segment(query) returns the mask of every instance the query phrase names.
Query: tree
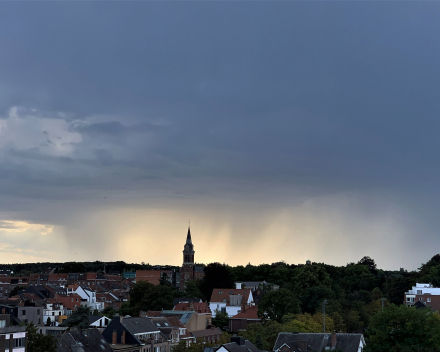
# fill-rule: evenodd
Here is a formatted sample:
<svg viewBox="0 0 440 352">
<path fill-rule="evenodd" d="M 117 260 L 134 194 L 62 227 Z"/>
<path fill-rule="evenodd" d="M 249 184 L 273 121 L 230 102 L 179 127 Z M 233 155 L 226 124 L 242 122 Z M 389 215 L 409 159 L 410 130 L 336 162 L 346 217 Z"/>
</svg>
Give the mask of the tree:
<svg viewBox="0 0 440 352">
<path fill-rule="evenodd" d="M 268 321 L 263 324 L 261 323 L 256 323 L 247 325 L 246 330 L 241 332 L 241 335 L 256 345 L 258 341 L 258 343 L 262 346 L 261 350 L 272 351 L 273 348 L 279 333 L 282 332 L 282 325 L 275 321 Z"/>
<path fill-rule="evenodd" d="M 60 326 L 75 327 L 75 326 L 81 329 L 86 329 L 89 327 L 89 323 L 90 307 L 80 306 L 76 308 L 76 309 L 68 318 L 67 320 L 63 322 Z"/>
<path fill-rule="evenodd" d="M 363 328 L 365 324 L 361 321 L 359 313 L 355 310 L 349 310 L 344 316 L 344 324 L 348 333 L 353 333 L 357 332 Z"/>
<path fill-rule="evenodd" d="M 86 268 L 84 264 L 85 263 L 77 262 L 66 262 L 65 264 L 64 262 L 60 270 L 60 273 L 82 273 L 86 272 Z"/>
<path fill-rule="evenodd" d="M 101 313 L 100 315 L 105 316 L 110 319 L 113 319 L 116 313 L 116 311 L 113 307 L 109 306 L 107 306 Z"/>
<path fill-rule="evenodd" d="M 312 316 L 310 313 L 306 313 L 295 316 L 296 318 L 284 324 L 282 328 L 284 332 L 292 332 L 315 333 L 321 333 L 323 330 L 323 316 L 321 312 Z M 333 332 L 334 328 L 334 324 L 332 318 L 327 315 L 326 318 L 326 332 Z"/>
<path fill-rule="evenodd" d="M 213 325 L 222 329 L 224 327 L 229 325 L 229 317 L 227 313 L 228 312 L 223 312 L 219 310 L 216 310 L 216 314 L 214 318 L 212 318 L 212 323 Z"/>
<path fill-rule="evenodd" d="M 202 294 L 202 293 L 200 289 L 200 284 L 201 284 L 200 280 L 191 280 L 185 282 L 185 294 L 184 292 L 185 297 L 195 297 L 203 299 L 207 298 Z"/>
<path fill-rule="evenodd" d="M 266 293 L 258 307 L 258 313 L 259 317 L 263 320 L 274 320 L 280 322 L 285 314 L 292 313 L 300 313 L 299 301 L 294 294 L 290 291 L 281 287 L 280 289 Z"/>
<path fill-rule="evenodd" d="M 170 285 L 165 284 L 163 285 L 154 285 L 146 281 L 141 281 L 132 286 L 130 293 L 130 305 L 132 316 L 138 316 L 140 310 L 149 311 L 147 310 L 152 310 L 173 309 L 173 301 L 176 295 L 176 290 Z"/>
<path fill-rule="evenodd" d="M 131 308 L 129 303 L 127 302 L 123 302 L 120 307 L 120 308 L 118 312 L 120 316 L 124 316 L 132 314 L 131 313 Z"/>
<path fill-rule="evenodd" d="M 180 341 L 177 345 L 173 347 L 172 351 L 175 352 L 188 352 L 187 342 L 183 340 L 180 340 Z"/>
<path fill-rule="evenodd" d="M 439 351 L 440 341 L 440 316 L 438 312 L 434 312 L 426 308 L 422 309 L 417 309 L 403 305 L 399 306 L 392 304 L 372 317 L 369 328 L 366 333 L 368 341 L 364 352 L 380 352 L 384 351 L 395 352 L 403 352 L 428 351 L 432 352 Z"/>
<path fill-rule="evenodd" d="M 32 323 L 26 326 L 27 336 L 27 352 L 57 352 L 57 345 L 56 341 L 54 337 L 50 335 L 44 335 L 37 332 L 38 328 Z"/>
<path fill-rule="evenodd" d="M 16 286 L 15 288 L 10 291 L 9 296 L 10 297 L 12 297 L 18 294 L 18 292 L 26 289 L 26 287 L 24 286 Z"/>
<path fill-rule="evenodd" d="M 404 294 L 416 283 L 417 279 L 415 275 L 407 274 L 405 274 L 394 279 L 390 284 L 388 292 L 388 300 L 392 303 L 398 305 L 402 304 L 404 300 Z"/>
<path fill-rule="evenodd" d="M 227 265 L 218 263 L 211 263 L 204 267 L 204 276 L 202 280 L 201 279 L 200 289 L 202 293 L 206 298 L 210 298 L 214 288 L 229 288 L 233 287 L 234 283 L 230 268 Z"/>
<path fill-rule="evenodd" d="M 368 256 L 364 256 L 358 263 L 358 264 L 366 266 L 371 273 L 375 275 L 376 275 L 378 271 L 377 268 L 376 264 L 374 260 Z"/>
<path fill-rule="evenodd" d="M 329 287 L 322 285 L 317 286 L 309 287 L 303 290 L 300 296 L 302 311 L 307 313 L 314 314 L 317 310 L 321 310 L 322 303 L 325 299 L 329 300 L 334 296 L 334 292 Z"/>
</svg>

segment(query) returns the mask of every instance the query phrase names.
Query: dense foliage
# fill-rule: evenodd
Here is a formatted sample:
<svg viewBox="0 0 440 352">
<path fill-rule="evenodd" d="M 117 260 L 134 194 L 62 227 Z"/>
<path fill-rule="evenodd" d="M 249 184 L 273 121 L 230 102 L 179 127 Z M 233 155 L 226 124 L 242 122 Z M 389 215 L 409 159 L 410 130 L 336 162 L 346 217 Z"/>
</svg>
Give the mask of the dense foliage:
<svg viewBox="0 0 440 352">
<path fill-rule="evenodd" d="M 391 305 L 377 314 L 372 318 L 366 334 L 368 342 L 364 352 L 379 352 L 383 351 L 396 352 L 440 351 L 440 316 L 438 312 L 433 312 L 426 308 L 422 309 L 416 309 L 411 307 Z"/>
<path fill-rule="evenodd" d="M 160 285 L 154 285 L 146 281 L 140 281 L 133 286 L 130 291 L 130 313 L 134 316 L 138 316 L 140 310 L 147 311 L 151 310 L 156 311 L 172 309 L 173 307 L 173 299 L 177 296 L 177 292 L 173 286 L 164 282 Z"/>
<path fill-rule="evenodd" d="M 45 335 L 38 333 L 38 328 L 32 323 L 26 326 L 27 336 L 27 352 L 57 352 L 57 345 L 56 341 L 54 337 L 50 335 Z"/>
<path fill-rule="evenodd" d="M 69 327 L 77 327 L 81 329 L 87 329 L 89 326 L 89 321 L 88 316 L 92 314 L 91 313 L 89 308 L 84 306 L 79 306 L 68 318 L 68 319 L 63 322 L 60 326 Z"/>
</svg>

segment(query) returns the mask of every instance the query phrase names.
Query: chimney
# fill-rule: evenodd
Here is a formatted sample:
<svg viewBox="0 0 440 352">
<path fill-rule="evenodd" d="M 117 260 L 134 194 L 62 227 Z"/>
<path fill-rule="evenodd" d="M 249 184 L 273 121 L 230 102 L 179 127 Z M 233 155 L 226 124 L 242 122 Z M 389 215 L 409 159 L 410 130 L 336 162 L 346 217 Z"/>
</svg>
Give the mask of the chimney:
<svg viewBox="0 0 440 352">
<path fill-rule="evenodd" d="M 241 289 L 242 287 L 242 283 L 236 282 L 236 289 Z"/>
<path fill-rule="evenodd" d="M 117 331 L 115 330 L 113 330 L 112 337 L 112 344 L 117 344 Z"/>
<path fill-rule="evenodd" d="M 237 336 L 233 336 L 232 338 L 231 336 L 231 342 L 235 342 L 237 344 L 241 346 L 244 346 L 246 340 L 242 337 Z"/>
<path fill-rule="evenodd" d="M 307 342 L 305 341 L 298 341 L 298 349 L 302 351 L 307 351 Z"/>
<path fill-rule="evenodd" d="M 121 340 L 121 344 L 125 344 L 125 338 L 126 332 L 127 331 L 123 330 Z"/>
<path fill-rule="evenodd" d="M 333 332 L 331 338 L 331 345 L 332 349 L 335 349 L 336 347 L 336 339 L 337 335 L 336 332 Z"/>
</svg>

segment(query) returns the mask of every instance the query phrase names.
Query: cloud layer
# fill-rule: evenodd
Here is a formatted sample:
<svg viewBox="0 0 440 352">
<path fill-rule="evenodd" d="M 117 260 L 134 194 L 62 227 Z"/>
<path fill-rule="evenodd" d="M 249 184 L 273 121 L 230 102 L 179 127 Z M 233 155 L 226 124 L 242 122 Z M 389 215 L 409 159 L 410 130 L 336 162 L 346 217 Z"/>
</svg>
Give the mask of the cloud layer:
<svg viewBox="0 0 440 352">
<path fill-rule="evenodd" d="M 308 259 L 342 265 L 370 254 L 383 268 L 415 268 L 436 253 L 438 221 L 439 138 L 438 93 L 440 48 L 437 43 L 439 3 L 348 2 L 210 2 L 206 3 L 112 2 L 51 2 L 43 3 L 0 3 L 0 186 L 0 245 L 3 261 L 26 261 L 36 257 L 48 260 L 117 260 L 179 264 L 187 220 L 191 217 L 198 260 L 241 264 L 285 260 L 294 264 Z M 36 251 L 29 255 L 18 250 Z"/>
</svg>

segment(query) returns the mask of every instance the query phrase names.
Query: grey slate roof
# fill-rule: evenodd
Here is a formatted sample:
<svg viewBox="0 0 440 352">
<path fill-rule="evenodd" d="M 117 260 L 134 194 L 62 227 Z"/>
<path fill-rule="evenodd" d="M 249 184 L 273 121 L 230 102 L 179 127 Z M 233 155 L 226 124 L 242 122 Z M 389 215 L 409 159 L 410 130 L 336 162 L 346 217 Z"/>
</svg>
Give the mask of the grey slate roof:
<svg viewBox="0 0 440 352">
<path fill-rule="evenodd" d="M 8 326 L 10 327 L 1 328 L 0 330 L 0 334 L 13 333 L 22 332 L 26 331 L 26 326 Z"/>
<path fill-rule="evenodd" d="M 181 298 L 175 298 L 173 302 L 173 306 L 177 306 L 176 305 L 182 302 L 201 302 L 201 299 L 196 297 L 188 298 L 184 298 L 185 297 Z"/>
<path fill-rule="evenodd" d="M 308 348 L 307 350 L 314 351 L 323 351 L 327 347 L 331 347 L 331 334 L 327 333 L 280 333 L 277 339 L 273 350 L 275 351 L 279 349 L 282 345 L 287 344 L 290 348 L 297 349 L 299 341 L 306 341 Z M 362 334 L 350 334 L 338 333 L 336 336 L 336 350 L 340 350 L 342 352 L 357 352 L 361 341 L 364 343 L 363 336 Z"/>
<path fill-rule="evenodd" d="M 223 344 L 222 346 L 230 352 L 260 352 L 260 350 L 248 340 L 246 340 L 243 338 L 239 338 L 235 337 L 231 343 Z M 239 341 L 234 341 L 237 340 Z"/>
<path fill-rule="evenodd" d="M 147 318 L 137 317 L 132 317 L 128 318 L 123 318 L 122 322 L 121 322 L 124 327 L 132 334 L 151 333 L 155 332 L 159 333 L 159 329 Z"/>
<path fill-rule="evenodd" d="M 222 335 L 222 330 L 218 329 L 220 328 L 215 328 L 213 329 L 207 329 L 195 331 L 191 332 L 192 335 L 197 338 L 211 336 Z"/>
<path fill-rule="evenodd" d="M 101 334 L 97 329 L 88 329 L 86 330 L 74 331 L 70 331 L 58 336 L 57 339 L 57 352 L 69 352 L 73 351 L 84 352 L 113 352 L 110 346 L 105 340 Z"/>
<path fill-rule="evenodd" d="M 186 325 L 189 320 L 195 312 L 193 311 L 179 311 L 169 310 L 165 310 L 161 312 L 160 316 L 177 316 L 181 322 L 182 324 Z"/>
</svg>

